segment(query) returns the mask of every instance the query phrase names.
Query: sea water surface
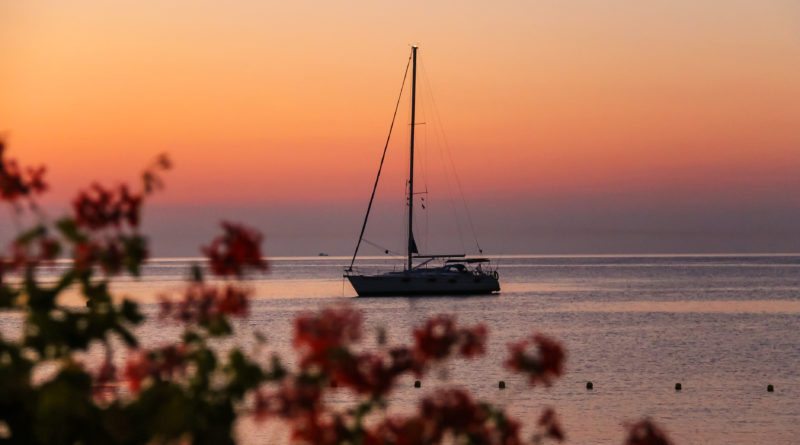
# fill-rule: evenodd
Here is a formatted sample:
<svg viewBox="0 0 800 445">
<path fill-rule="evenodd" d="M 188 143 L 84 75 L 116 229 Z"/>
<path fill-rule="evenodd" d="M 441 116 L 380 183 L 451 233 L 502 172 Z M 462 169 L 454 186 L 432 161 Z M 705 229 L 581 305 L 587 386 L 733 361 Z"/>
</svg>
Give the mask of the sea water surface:
<svg viewBox="0 0 800 445">
<path fill-rule="evenodd" d="M 401 379 L 391 401 L 397 413 L 411 410 L 422 395 L 441 387 L 459 387 L 471 391 L 477 398 L 502 406 L 525 424 L 534 424 L 543 407 L 555 407 L 571 444 L 620 444 L 624 437 L 623 424 L 648 416 L 664 427 L 677 444 L 800 444 L 800 255 L 735 255 L 649 256 L 511 256 L 497 257 L 502 291 L 494 296 L 409 298 L 401 297 L 357 298 L 341 274 L 350 259 L 341 257 L 271 258 L 269 272 L 246 281 L 255 290 L 249 318 L 236 322 L 236 336 L 226 344 L 237 344 L 264 360 L 276 351 L 292 366 L 294 357 L 291 347 L 292 321 L 299 312 L 345 303 L 364 311 L 367 338 L 384 327 L 390 344 L 411 343 L 411 330 L 433 314 L 454 314 L 460 324 L 486 323 L 490 331 L 486 356 L 474 360 L 452 360 L 423 379 L 422 388 L 414 389 L 412 377 Z M 140 280 L 120 279 L 113 290 L 141 301 L 145 312 L 154 317 L 137 330 L 145 346 L 155 346 L 176 340 L 181 329 L 156 320 L 158 295 L 179 293 L 192 259 L 151 260 Z M 562 341 L 568 352 L 567 373 L 550 387 L 529 387 L 526 381 L 503 367 L 509 344 L 534 332 L 541 332 Z M 286 439 L 281 427 L 244 421 L 236 428 L 242 443 L 275 443 Z M 397 259 L 369 258 L 357 263 L 364 269 L 403 267 Z M 19 317 L 0 314 L 0 328 L 5 335 L 20 323 Z M 350 396 L 336 393 L 329 402 L 346 406 Z M 253 333 L 261 332 L 268 338 L 267 346 L 258 346 Z M 507 382 L 506 390 L 497 389 L 499 380 Z M 586 381 L 594 382 L 594 390 L 586 390 Z M 774 384 L 775 392 L 766 392 L 767 384 Z M 679 381 L 683 390 L 673 389 Z"/>
</svg>

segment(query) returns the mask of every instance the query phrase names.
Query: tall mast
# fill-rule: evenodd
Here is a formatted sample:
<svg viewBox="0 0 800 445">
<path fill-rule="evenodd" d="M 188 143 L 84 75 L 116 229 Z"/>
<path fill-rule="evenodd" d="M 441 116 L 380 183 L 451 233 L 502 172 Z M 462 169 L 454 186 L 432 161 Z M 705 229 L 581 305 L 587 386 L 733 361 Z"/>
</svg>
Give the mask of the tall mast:
<svg viewBox="0 0 800 445">
<path fill-rule="evenodd" d="M 407 270 L 412 270 L 412 258 L 414 242 L 413 237 L 413 202 L 414 190 L 413 186 L 414 170 L 414 152 L 415 130 L 415 110 L 416 88 L 417 48 L 416 44 L 412 48 L 412 84 L 411 107 L 411 123 L 410 146 L 410 163 L 409 176 L 408 199 L 408 242 L 407 250 L 408 254 L 407 263 Z"/>
</svg>

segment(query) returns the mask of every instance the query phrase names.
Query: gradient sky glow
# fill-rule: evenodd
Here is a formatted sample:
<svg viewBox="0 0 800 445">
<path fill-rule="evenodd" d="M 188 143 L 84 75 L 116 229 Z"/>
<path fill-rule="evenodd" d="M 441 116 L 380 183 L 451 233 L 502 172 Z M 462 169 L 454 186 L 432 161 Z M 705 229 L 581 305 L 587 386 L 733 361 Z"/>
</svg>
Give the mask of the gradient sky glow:
<svg viewBox="0 0 800 445">
<path fill-rule="evenodd" d="M 130 180 L 156 153 L 169 152 L 177 167 L 168 175 L 168 190 L 156 199 L 147 223 L 162 255 L 195 255 L 195 246 L 208 238 L 221 214 L 253 223 L 267 235 L 267 250 L 276 255 L 351 252 L 375 172 L 411 43 L 420 44 L 422 61 L 483 246 L 492 253 L 760 252 L 800 250 L 800 2 L 792 0 L 736 1 L 476 1 L 398 2 L 126 1 L 54 0 L 34 2 L 0 1 L 0 131 L 6 135 L 10 154 L 26 164 L 47 163 L 53 191 L 45 202 L 56 209 L 90 181 Z M 390 166 L 399 166 L 383 188 L 387 209 L 402 201 L 402 180 L 408 109 L 402 109 Z M 431 177 L 431 193 L 443 187 Z M 448 225 L 431 216 L 431 227 Z"/>
</svg>

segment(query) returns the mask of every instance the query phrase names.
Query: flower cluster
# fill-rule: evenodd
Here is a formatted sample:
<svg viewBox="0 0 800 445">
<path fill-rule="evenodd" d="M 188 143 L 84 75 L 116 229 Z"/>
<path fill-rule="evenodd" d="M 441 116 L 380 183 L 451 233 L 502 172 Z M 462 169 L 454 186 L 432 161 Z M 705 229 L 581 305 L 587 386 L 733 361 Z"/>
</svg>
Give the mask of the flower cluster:
<svg viewBox="0 0 800 445">
<path fill-rule="evenodd" d="M 11 244 L 11 256 L 7 265 L 9 270 L 17 270 L 25 267 L 29 265 L 35 265 L 40 263 L 54 260 L 58 256 L 61 247 L 57 240 L 43 233 L 34 240 L 18 240 Z"/>
<path fill-rule="evenodd" d="M 250 291 L 231 284 L 221 287 L 206 285 L 200 283 L 187 286 L 181 301 L 173 301 L 165 297 L 160 300 L 159 319 L 172 319 L 183 323 L 192 324 L 208 325 L 225 316 L 234 316 L 243 317 L 248 314 Z"/>
<path fill-rule="evenodd" d="M 537 437 L 544 438 L 551 438 L 558 441 L 562 441 L 566 438 L 564 432 L 558 420 L 554 409 L 547 407 L 538 420 L 537 425 L 543 432 Z"/>
<path fill-rule="evenodd" d="M 534 386 L 538 382 L 549 386 L 552 379 L 563 374 L 566 355 L 561 344 L 541 334 L 536 333 L 524 340 L 509 345 L 511 356 L 504 365 L 515 371 L 528 374 L 530 384 Z M 528 351 L 533 348 L 537 351 L 532 354 Z"/>
<path fill-rule="evenodd" d="M 664 432 L 651 420 L 646 418 L 635 423 L 626 425 L 628 432 L 628 436 L 625 442 L 625 445 L 672 445 L 672 443 Z"/>
<path fill-rule="evenodd" d="M 101 365 L 94 377 L 92 388 L 94 396 L 97 400 L 101 401 L 110 400 L 116 392 L 116 388 L 114 385 L 117 379 L 117 371 L 112 361 L 108 358 L 105 359 Z"/>
<path fill-rule="evenodd" d="M 333 385 L 349 387 L 359 393 L 380 396 L 386 394 L 391 388 L 396 378 L 407 371 L 421 372 L 421 362 L 411 349 L 404 347 L 398 347 L 376 353 L 367 352 L 357 353 L 350 350 L 351 344 L 360 340 L 362 336 L 362 318 L 360 312 L 347 307 L 325 309 L 319 314 L 302 314 L 295 319 L 295 328 L 294 345 L 300 354 L 300 368 L 308 372 L 321 373 L 327 377 Z"/>
<path fill-rule="evenodd" d="M 100 240 L 94 240 L 86 239 L 75 244 L 73 253 L 74 269 L 79 272 L 88 272 L 94 265 L 98 264 L 107 275 L 118 274 L 124 266 L 133 273 L 138 273 L 139 266 L 147 259 L 149 254 L 145 238 L 135 234 L 129 235 L 119 234 L 113 237 L 105 237 Z"/>
<path fill-rule="evenodd" d="M 321 401 L 321 388 L 328 386 L 347 388 L 369 397 L 370 402 L 380 400 L 390 392 L 399 376 L 409 372 L 421 377 L 431 362 L 444 359 L 456 351 L 467 358 L 484 352 L 486 329 L 482 324 L 472 328 L 458 328 L 453 317 L 442 316 L 434 318 L 415 330 L 415 343 L 413 347 L 399 346 L 382 349 L 376 352 L 360 352 L 352 350 L 352 346 L 362 338 L 362 317 L 360 312 L 349 307 L 327 308 L 319 313 L 304 313 L 295 319 L 294 345 L 299 354 L 300 374 L 281 383 L 277 391 L 261 392 L 256 397 L 256 414 L 261 418 L 276 416 L 291 420 L 295 440 L 310 443 L 339 443 L 353 439 L 352 419 L 326 410 Z M 410 431 L 393 443 L 427 443 L 417 441 L 403 442 L 421 432 L 412 426 L 421 420 L 408 419 L 402 420 L 396 419 L 378 426 L 375 431 L 359 431 L 357 438 L 364 443 L 384 443 L 379 438 L 388 435 L 400 437 L 401 431 Z M 446 404 L 441 406 L 432 398 L 423 406 L 454 422 L 442 428 L 463 431 L 447 413 L 462 405 L 457 393 L 446 393 Z M 428 422 L 427 440 L 434 440 L 445 430 L 435 431 Z M 486 424 L 488 413 L 478 419 Z M 473 404 L 474 414 L 478 416 L 479 408 Z M 428 419 L 429 412 L 419 418 Z"/>
<path fill-rule="evenodd" d="M 294 323 L 294 337 L 293 344 L 301 357 L 300 364 L 304 369 L 314 365 L 325 367 L 330 364 L 333 358 L 332 351 L 340 350 L 361 339 L 362 335 L 362 318 L 361 313 L 348 307 L 326 308 L 320 313 L 307 313 L 296 316 Z"/>
<path fill-rule="evenodd" d="M 142 199 L 141 195 L 132 193 L 128 189 L 126 185 L 120 185 L 115 189 L 106 189 L 96 183 L 88 190 L 81 191 L 72 203 L 75 215 L 75 221 L 78 226 L 86 227 L 92 230 L 98 230 L 110 227 L 120 228 L 123 223 L 127 223 L 130 227 L 135 228 L 139 224 Z"/>
<path fill-rule="evenodd" d="M 291 421 L 293 425 L 292 435 L 294 440 L 310 443 L 325 443 L 320 440 L 321 430 L 325 429 L 321 424 L 320 416 L 324 409 L 322 402 L 322 387 L 314 381 L 298 377 L 286 381 L 277 389 L 270 392 L 262 391 L 257 392 L 255 398 L 255 417 L 259 420 L 275 417 L 286 419 Z"/>
<path fill-rule="evenodd" d="M 136 393 L 140 391 L 143 383 L 146 379 L 151 379 L 159 381 L 170 380 L 179 375 L 183 375 L 186 371 L 187 351 L 185 345 L 172 346 L 172 345 L 149 351 L 144 351 L 138 350 L 134 351 L 128 359 L 124 371 L 124 376 L 132 392 Z"/>
<path fill-rule="evenodd" d="M 0 200 L 7 201 L 13 203 L 19 198 L 36 194 L 40 194 L 47 190 L 47 185 L 44 181 L 44 175 L 46 170 L 44 166 L 34 168 L 30 167 L 23 170 L 18 165 L 14 159 L 4 159 L 5 146 L 4 142 L 0 138 Z"/>
<path fill-rule="evenodd" d="M 380 354 L 370 353 L 353 353 L 347 347 L 361 339 L 362 319 L 360 312 L 348 307 L 323 310 L 320 314 L 304 314 L 296 318 L 294 344 L 301 356 L 300 363 L 302 369 L 321 369 L 333 378 L 334 382 L 349 385 L 359 392 L 369 392 L 369 388 L 375 389 L 378 394 L 387 390 L 396 376 L 410 370 L 419 376 L 430 362 L 447 358 L 456 348 L 462 356 L 469 358 L 484 353 L 486 337 L 486 327 L 482 324 L 469 328 L 457 328 L 453 317 L 444 315 L 431 318 L 422 326 L 414 330 L 415 343 L 413 347 L 400 346 L 388 349 Z"/>
<path fill-rule="evenodd" d="M 143 199 L 143 195 L 130 192 L 126 185 L 120 185 L 114 189 L 106 189 L 95 183 L 87 190 L 81 191 L 73 201 L 74 217 L 61 219 L 57 225 L 63 236 L 74 243 L 73 256 L 75 270 L 83 274 L 88 273 L 94 265 L 99 265 L 107 275 L 117 274 L 125 267 L 131 274 L 138 275 L 141 265 L 148 257 L 147 240 L 137 232 Z M 121 230 L 127 226 L 131 231 Z M 112 227 L 114 231 L 103 231 Z M 81 228 L 88 229 L 88 233 L 84 232 Z"/>
<path fill-rule="evenodd" d="M 519 424 L 511 419 L 507 419 L 502 423 L 490 421 L 492 412 L 487 406 L 476 403 L 467 392 L 455 389 L 437 391 L 431 396 L 422 400 L 420 412 L 421 417 L 428 426 L 422 430 L 427 433 L 424 442 L 440 442 L 444 433 L 449 430 L 454 434 L 480 438 L 474 442 L 490 444 L 519 444 L 518 432 Z"/>
<path fill-rule="evenodd" d="M 469 443 L 513 445 L 520 444 L 519 434 L 520 424 L 488 405 L 478 403 L 465 391 L 458 389 L 449 389 L 438 391 L 422 400 L 416 416 L 405 418 L 400 417 L 387 419 L 370 433 L 364 443 L 375 444 L 391 443 L 403 444 L 441 443 L 448 433 L 456 437 L 469 437 Z"/>
<path fill-rule="evenodd" d="M 212 272 L 219 276 L 241 276 L 247 266 L 262 270 L 267 270 L 267 264 L 262 255 L 260 245 L 263 238 L 259 232 L 244 226 L 223 221 L 222 226 L 224 234 L 214 239 L 211 245 L 203 248 L 203 253 L 208 257 Z"/>
<path fill-rule="evenodd" d="M 420 376 L 425 366 L 421 361 L 415 359 L 413 352 L 405 347 L 398 347 L 379 353 L 373 353 L 365 352 L 356 354 L 342 353 L 329 369 L 331 382 L 335 385 L 348 387 L 361 394 L 367 394 L 373 397 L 379 397 L 387 394 L 393 386 L 396 379 L 401 375 L 407 372 L 412 372 Z"/>
<path fill-rule="evenodd" d="M 455 319 L 451 316 L 441 315 L 428 320 L 425 325 L 414 330 L 414 336 L 416 344 L 416 349 L 424 359 L 441 359 L 450 355 L 452 348 L 457 346 L 462 356 L 469 357 L 483 354 L 487 333 L 486 325 L 480 324 L 470 329 L 463 328 L 458 330 L 455 326 Z"/>
<path fill-rule="evenodd" d="M 471 443 L 506 445 L 517 445 L 522 443 L 519 438 L 520 423 L 488 405 L 478 403 L 465 391 L 457 389 L 440 390 L 422 400 L 415 415 L 407 417 L 400 416 L 388 417 L 377 423 L 354 430 L 350 416 L 325 411 L 321 401 L 321 393 L 317 385 L 296 383 L 286 385 L 271 394 L 257 393 L 256 398 L 256 416 L 260 419 L 276 416 L 292 420 L 292 441 L 303 443 L 323 444 L 360 443 L 371 445 L 393 444 L 398 445 L 430 444 L 441 443 L 448 434 L 457 437 L 469 437 Z"/>
</svg>

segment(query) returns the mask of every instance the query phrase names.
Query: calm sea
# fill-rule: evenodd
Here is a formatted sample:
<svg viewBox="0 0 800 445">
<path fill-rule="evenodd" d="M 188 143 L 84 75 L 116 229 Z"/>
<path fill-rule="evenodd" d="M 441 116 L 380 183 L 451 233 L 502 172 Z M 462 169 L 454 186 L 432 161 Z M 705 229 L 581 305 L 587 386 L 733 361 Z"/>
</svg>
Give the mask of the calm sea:
<svg viewBox="0 0 800 445">
<path fill-rule="evenodd" d="M 477 360 L 454 360 L 424 378 L 421 389 L 415 389 L 411 378 L 400 381 L 393 402 L 399 413 L 414 406 L 420 395 L 442 386 L 464 387 L 481 399 L 503 406 L 523 422 L 534 423 L 543 406 L 556 407 L 571 443 L 621 443 L 625 434 L 621 424 L 648 416 L 664 426 L 678 444 L 800 444 L 800 255 L 716 256 L 657 256 L 514 256 L 497 258 L 502 289 L 499 295 L 477 297 L 385 298 L 358 299 L 341 274 L 349 259 L 337 257 L 289 258 L 271 259 L 270 272 L 247 281 L 256 291 L 250 317 L 237 323 L 235 342 L 262 359 L 276 350 L 292 364 L 291 336 L 292 320 L 299 312 L 346 302 L 364 311 L 369 338 L 381 327 L 386 328 L 390 344 L 411 342 L 411 329 L 433 314 L 455 314 L 462 324 L 487 323 L 490 333 L 487 355 Z M 525 381 L 502 367 L 508 344 L 534 332 L 541 332 L 561 340 L 568 350 L 567 374 L 549 388 L 529 388 Z M 179 292 L 191 259 L 152 260 L 141 280 L 118 280 L 114 290 L 140 300 L 148 313 L 155 314 L 158 294 Z M 152 320 L 138 330 L 147 347 L 175 340 L 180 329 Z M 284 437 L 272 427 L 244 422 L 239 429 L 243 443 L 272 442 Z M 399 261 L 372 258 L 359 262 L 362 268 L 401 267 Z M 19 318 L 0 314 L 1 330 L 7 334 L 19 323 Z M 268 346 L 259 348 L 253 338 L 256 330 L 268 336 Z M 347 405 L 348 395 L 334 395 L 330 403 Z M 497 389 L 500 379 L 508 383 L 505 390 Z M 585 390 L 586 381 L 594 382 L 594 390 Z M 767 384 L 774 384 L 775 392 L 766 392 Z M 683 389 L 677 393 L 674 388 L 679 381 Z"/>
</svg>

